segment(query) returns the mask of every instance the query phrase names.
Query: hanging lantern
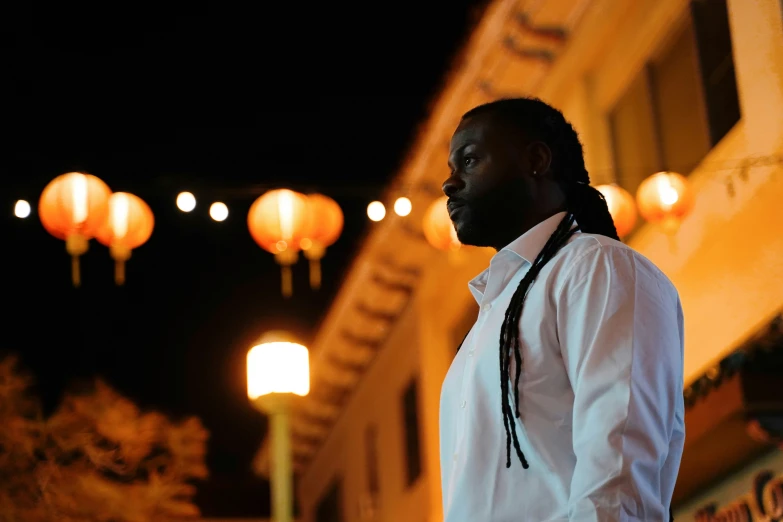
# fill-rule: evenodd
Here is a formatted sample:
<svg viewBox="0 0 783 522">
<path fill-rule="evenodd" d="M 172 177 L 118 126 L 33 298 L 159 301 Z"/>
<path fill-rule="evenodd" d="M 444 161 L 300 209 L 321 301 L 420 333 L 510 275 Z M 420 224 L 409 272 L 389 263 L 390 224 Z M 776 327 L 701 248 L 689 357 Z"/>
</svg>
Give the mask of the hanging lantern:
<svg viewBox="0 0 783 522">
<path fill-rule="evenodd" d="M 133 194 L 122 192 L 112 193 L 109 199 L 109 213 L 102 226 L 96 233 L 95 237 L 102 244 L 109 247 L 111 256 L 115 261 L 115 281 L 117 285 L 123 285 L 125 281 L 125 262 L 130 258 L 132 250 L 136 249 L 148 241 L 154 228 L 154 216 L 148 205 L 141 199 Z"/>
<path fill-rule="evenodd" d="M 321 282 L 321 271 L 320 260 L 325 255 L 326 249 L 338 239 L 343 228 L 344 220 L 343 213 L 338 203 L 329 197 L 319 194 L 312 194 L 307 196 L 310 223 L 309 228 L 309 235 L 300 242 L 300 246 L 309 262 L 310 268 L 310 283 L 313 290 L 320 288 Z"/>
<path fill-rule="evenodd" d="M 428 242 L 435 248 L 444 251 L 456 251 L 460 249 L 461 244 L 457 237 L 455 229 L 448 213 L 446 196 L 442 196 L 433 202 L 425 213 L 423 221 L 423 232 Z"/>
<path fill-rule="evenodd" d="M 277 263 L 281 265 L 282 291 L 284 297 L 290 297 L 292 293 L 292 277 L 291 266 L 298 260 L 298 253 L 301 248 L 301 241 L 309 235 L 310 222 L 309 218 L 307 197 L 299 193 L 285 189 L 269 191 L 257 199 L 252 205 L 248 214 L 248 227 L 251 235 L 259 246 L 274 255 Z"/>
<path fill-rule="evenodd" d="M 639 212 L 643 218 L 649 222 L 660 225 L 667 234 L 673 234 L 692 209 L 694 203 L 692 194 L 690 190 L 688 180 L 682 175 L 671 172 L 660 172 L 649 177 L 640 184 L 636 197 Z"/>
<path fill-rule="evenodd" d="M 71 172 L 57 177 L 44 188 L 39 201 L 39 215 L 43 226 L 51 235 L 66 242 L 66 249 L 72 259 L 72 280 L 75 288 L 81 285 L 79 262 L 79 257 L 88 251 L 88 242 L 103 224 L 108 213 L 108 200 L 112 192 L 103 181 L 93 175 L 76 172 Z"/>
<path fill-rule="evenodd" d="M 619 237 L 622 238 L 632 231 L 635 227 L 637 216 L 635 201 L 632 195 L 622 188 L 616 185 L 600 185 L 595 188 L 601 192 L 605 199 L 616 228 Z"/>
</svg>

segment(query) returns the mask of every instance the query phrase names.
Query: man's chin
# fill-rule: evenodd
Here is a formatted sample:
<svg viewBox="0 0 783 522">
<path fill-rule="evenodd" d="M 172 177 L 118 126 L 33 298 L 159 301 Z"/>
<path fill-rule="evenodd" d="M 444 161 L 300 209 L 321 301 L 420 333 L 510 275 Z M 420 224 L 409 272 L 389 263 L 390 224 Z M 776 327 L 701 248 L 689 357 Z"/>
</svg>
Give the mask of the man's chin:
<svg viewBox="0 0 783 522">
<path fill-rule="evenodd" d="M 455 223 L 455 229 L 457 237 L 461 244 L 468 246 L 481 247 L 485 247 L 492 246 L 487 243 L 488 234 L 486 234 L 477 228 L 468 223 Z"/>
</svg>

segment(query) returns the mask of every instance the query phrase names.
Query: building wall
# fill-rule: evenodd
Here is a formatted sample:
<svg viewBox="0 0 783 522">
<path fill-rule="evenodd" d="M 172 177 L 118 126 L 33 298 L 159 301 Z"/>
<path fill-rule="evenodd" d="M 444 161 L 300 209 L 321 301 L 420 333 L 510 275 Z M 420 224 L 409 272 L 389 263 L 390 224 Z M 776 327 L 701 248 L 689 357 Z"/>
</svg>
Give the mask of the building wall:
<svg viewBox="0 0 783 522">
<path fill-rule="evenodd" d="M 688 175 L 696 195 L 694 211 L 672 238 L 650 225 L 641 226 L 629 240 L 630 245 L 655 262 L 673 281 L 681 294 L 686 320 L 685 376 L 687 385 L 783 308 L 783 170 L 780 165 L 755 166 L 738 176 L 743 158 L 783 154 L 783 21 L 778 0 L 728 0 L 741 119 Z M 413 301 L 389 341 L 369 371 L 316 460 L 303 477 L 299 491 L 307 516 L 335 473 L 344 475 L 345 522 L 359 521 L 356 505 L 363 492 L 364 470 L 362 436 L 365 424 L 373 419 L 383 428 L 381 447 L 381 510 L 376 520 L 442 520 L 438 447 L 438 407 L 441 383 L 455 353 L 468 310 L 475 306 L 465 284 L 487 266 L 491 251 L 466 249 L 457 256 L 444 254 L 428 266 Z M 593 0 L 565 50 L 534 93 L 562 109 L 580 133 L 586 148 L 586 161 L 595 184 L 614 181 L 614 155 L 608 119 L 610 111 L 649 60 L 661 52 L 687 17 L 689 5 L 686 0 Z M 409 491 L 402 486 L 402 430 L 399 409 L 401 387 L 415 371 L 420 375 L 424 477 Z M 425 136 L 434 146 L 449 139 L 445 136 Z M 441 182 L 446 168 L 431 175 L 431 182 Z M 725 187 L 728 175 L 735 179 L 733 195 Z"/>
<path fill-rule="evenodd" d="M 361 504 L 367 500 L 368 480 L 365 440 L 365 431 L 371 423 L 377 427 L 379 436 L 378 449 L 380 476 L 379 520 L 426 521 L 422 511 L 428 504 L 428 477 L 434 476 L 431 469 L 425 469 L 420 479 L 409 488 L 406 484 L 406 467 L 402 399 L 404 389 L 419 373 L 419 344 L 411 341 L 417 337 L 417 324 L 413 307 L 409 306 L 394 327 L 386 346 L 382 349 L 373 365 L 365 375 L 326 442 L 304 476 L 300 480 L 298 490 L 304 522 L 314 522 L 318 503 L 336 478 L 342 482 L 342 522 L 357 522 L 361 521 Z"/>
</svg>

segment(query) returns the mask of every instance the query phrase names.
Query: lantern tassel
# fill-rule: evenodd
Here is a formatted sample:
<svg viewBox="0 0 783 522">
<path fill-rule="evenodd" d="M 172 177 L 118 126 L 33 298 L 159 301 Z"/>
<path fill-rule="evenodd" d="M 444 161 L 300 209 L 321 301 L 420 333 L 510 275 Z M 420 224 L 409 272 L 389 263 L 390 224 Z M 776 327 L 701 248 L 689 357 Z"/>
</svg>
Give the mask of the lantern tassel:
<svg viewBox="0 0 783 522">
<path fill-rule="evenodd" d="M 289 298 L 292 296 L 293 292 L 292 270 L 290 265 L 283 265 L 281 268 L 281 272 L 282 294 L 284 298 Z"/>
<path fill-rule="evenodd" d="M 122 260 L 115 260 L 115 282 L 118 287 L 124 285 L 126 277 L 125 272 L 125 262 Z"/>
<path fill-rule="evenodd" d="M 125 263 L 131 258 L 131 251 L 129 248 L 115 244 L 110 245 L 110 255 L 115 261 L 115 283 L 118 287 L 124 285 L 126 278 L 126 272 Z"/>
<path fill-rule="evenodd" d="M 71 258 L 72 281 L 74 288 L 78 288 L 81 286 L 80 269 L 80 263 L 78 255 L 72 255 Z"/>
<path fill-rule="evenodd" d="M 88 251 L 88 239 L 79 234 L 72 234 L 66 237 L 66 250 L 71 256 L 72 280 L 73 286 L 78 289 L 81 285 L 80 270 L 80 264 L 79 257 Z"/>
<path fill-rule="evenodd" d="M 320 289 L 322 281 L 322 276 L 320 260 L 318 259 L 311 259 L 309 264 L 310 268 L 310 283 L 311 289 L 316 290 Z"/>
</svg>

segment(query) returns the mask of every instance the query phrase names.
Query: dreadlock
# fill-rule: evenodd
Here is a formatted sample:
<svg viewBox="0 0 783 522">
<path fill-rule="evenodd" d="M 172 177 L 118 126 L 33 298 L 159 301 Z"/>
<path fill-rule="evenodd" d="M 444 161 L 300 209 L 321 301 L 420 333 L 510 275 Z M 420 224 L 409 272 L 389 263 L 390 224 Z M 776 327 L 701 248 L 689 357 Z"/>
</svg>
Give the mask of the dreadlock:
<svg viewBox="0 0 783 522">
<path fill-rule="evenodd" d="M 519 384 L 522 368 L 519 334 L 519 323 L 526 294 L 541 270 L 571 238 L 579 230 L 588 233 L 598 234 L 619 240 L 608 206 L 602 194 L 590 185 L 589 176 L 585 166 L 582 146 L 574 129 L 561 112 L 538 99 L 528 98 L 515 98 L 495 101 L 477 107 L 464 114 L 462 120 L 478 115 L 488 115 L 523 132 L 528 139 L 541 141 L 549 147 L 552 153 L 550 169 L 566 196 L 566 215 L 544 246 L 516 289 L 507 308 L 500 332 L 499 347 L 500 382 L 503 418 L 506 433 L 507 469 L 511 466 L 511 443 L 523 467 L 527 469 L 529 465 L 520 447 L 514 417 L 519 418 Z M 512 353 L 515 363 L 513 411 L 509 400 L 510 368 Z"/>
</svg>

